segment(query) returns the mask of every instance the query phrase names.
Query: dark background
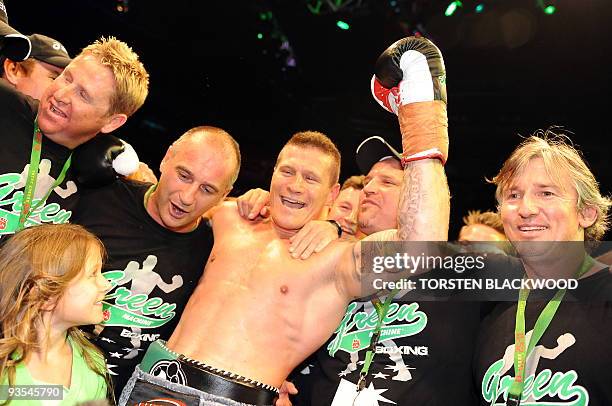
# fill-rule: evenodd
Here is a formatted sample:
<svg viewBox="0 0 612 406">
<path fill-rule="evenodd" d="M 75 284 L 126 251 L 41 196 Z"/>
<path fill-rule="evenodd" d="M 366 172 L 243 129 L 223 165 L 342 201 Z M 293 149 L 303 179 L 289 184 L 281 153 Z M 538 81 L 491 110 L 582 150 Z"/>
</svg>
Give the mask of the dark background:
<svg viewBox="0 0 612 406">
<path fill-rule="evenodd" d="M 61 40 L 73 57 L 86 45 L 102 35 L 114 35 L 130 44 L 141 57 L 151 76 L 150 94 L 145 104 L 117 134 L 132 143 L 143 160 L 156 169 L 168 145 L 187 129 L 199 125 L 213 125 L 226 129 L 240 142 L 244 163 L 233 196 L 256 186 L 267 188 L 277 152 L 293 132 L 308 129 L 319 130 L 333 138 L 343 154 L 341 180 L 358 172 L 352 154 L 361 140 L 370 135 L 382 135 L 389 139 L 400 140 L 395 117 L 379 108 L 369 94 L 369 83 L 375 58 L 394 41 L 417 31 L 433 40 L 445 55 L 449 104 L 450 159 L 446 167 L 452 194 L 451 238 L 455 236 L 468 209 L 491 209 L 495 206 L 493 186 L 485 183 L 485 177 L 492 177 L 523 135 L 557 124 L 573 132 L 572 140 L 581 148 L 606 194 L 612 191 L 612 175 L 610 169 L 609 113 L 612 3 L 608 0 L 515 0 L 465 1 L 453 16 L 443 16 L 449 1 L 367 0 L 302 0 L 196 1 L 177 0 L 161 3 L 142 0 L 73 0 L 41 2 L 5 0 L 11 24 L 23 33 L 39 32 Z M 556 5 L 557 12 L 546 16 L 541 5 Z M 351 25 L 349 30 L 340 30 L 335 23 L 340 19 Z M 483 13 L 476 13 L 475 6 L 483 3 Z"/>
</svg>

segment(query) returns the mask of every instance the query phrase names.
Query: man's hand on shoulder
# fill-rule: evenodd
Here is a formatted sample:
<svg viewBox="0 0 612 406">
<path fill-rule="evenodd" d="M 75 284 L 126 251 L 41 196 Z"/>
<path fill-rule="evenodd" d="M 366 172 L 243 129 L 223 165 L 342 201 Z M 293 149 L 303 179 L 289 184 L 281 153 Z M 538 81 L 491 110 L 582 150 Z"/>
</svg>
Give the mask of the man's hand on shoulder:
<svg viewBox="0 0 612 406">
<path fill-rule="evenodd" d="M 238 210 L 241 217 L 248 220 L 257 220 L 269 217 L 269 192 L 260 188 L 256 188 L 248 191 L 236 199 Z"/>
<path fill-rule="evenodd" d="M 321 251 L 328 245 L 339 238 L 338 226 L 329 221 L 317 220 L 313 220 L 305 224 L 297 234 L 290 238 L 290 245 L 289 250 L 293 258 L 306 259 L 310 257 L 313 253 L 317 253 Z"/>
</svg>

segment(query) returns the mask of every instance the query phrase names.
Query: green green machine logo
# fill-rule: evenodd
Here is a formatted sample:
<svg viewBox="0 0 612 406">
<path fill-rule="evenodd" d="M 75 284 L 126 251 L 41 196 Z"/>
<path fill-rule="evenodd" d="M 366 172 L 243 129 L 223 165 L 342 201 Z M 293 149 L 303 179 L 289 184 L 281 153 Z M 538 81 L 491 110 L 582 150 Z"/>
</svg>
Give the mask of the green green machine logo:
<svg viewBox="0 0 612 406">
<path fill-rule="evenodd" d="M 379 316 L 373 308 L 370 312 L 357 312 L 353 315 L 359 304 L 354 302 L 349 304 L 344 317 L 336 331 L 336 335 L 327 348 L 331 357 L 340 349 L 348 353 L 354 353 L 368 347 Z M 380 341 L 393 339 L 415 335 L 423 331 L 427 324 L 427 315 L 419 309 L 418 303 L 403 304 L 391 303 L 389 310 L 384 320 L 384 324 L 381 330 Z"/>
<path fill-rule="evenodd" d="M 15 191 L 19 188 L 22 181 L 22 175 L 15 173 L 0 174 L 0 236 L 6 234 L 13 234 L 16 230 L 18 225 L 19 215 L 21 211 L 23 199 L 23 190 Z M 41 205 L 32 212 L 26 221 L 25 227 L 46 223 L 61 224 L 68 222 L 73 212 L 62 209 L 58 203 L 51 203 Z M 40 199 L 35 198 L 32 202 L 33 207 Z"/>
<path fill-rule="evenodd" d="M 521 400 L 521 406 L 585 406 L 589 404 L 589 394 L 584 387 L 576 384 L 579 374 L 574 370 L 563 372 L 552 372 L 549 368 L 536 373 L 540 358 L 554 359 L 576 342 L 573 334 L 567 333 L 560 336 L 557 341 L 557 346 L 553 348 L 546 348 L 541 345 L 537 345 L 527 359 L 528 370 L 527 368 Z M 505 406 L 510 388 L 514 380 L 513 376 L 505 375 L 513 366 L 514 345 L 510 345 L 506 350 L 503 358 L 493 363 L 487 370 L 482 380 L 481 391 L 484 400 L 494 406 Z M 560 399 L 553 401 L 540 401 L 544 397 Z M 526 334 L 526 340 L 530 339 L 532 331 Z"/>
<path fill-rule="evenodd" d="M 103 304 L 104 310 L 104 325 L 111 326 L 136 327 L 145 329 L 156 328 L 162 326 L 171 320 L 176 314 L 175 310 L 177 306 L 173 303 L 167 303 L 158 297 L 150 297 L 149 294 L 155 286 L 160 286 L 166 293 L 183 285 L 181 276 L 174 276 L 172 284 L 165 284 L 159 275 L 152 271 L 157 262 L 157 258 L 151 255 L 144 262 L 143 269 L 132 267 L 136 262 L 132 260 L 125 270 L 116 270 L 108 271 L 103 274 L 111 283 L 113 292 L 105 297 Z M 120 285 L 135 279 L 139 279 L 140 285 L 147 284 L 146 292 L 136 292 Z"/>
</svg>

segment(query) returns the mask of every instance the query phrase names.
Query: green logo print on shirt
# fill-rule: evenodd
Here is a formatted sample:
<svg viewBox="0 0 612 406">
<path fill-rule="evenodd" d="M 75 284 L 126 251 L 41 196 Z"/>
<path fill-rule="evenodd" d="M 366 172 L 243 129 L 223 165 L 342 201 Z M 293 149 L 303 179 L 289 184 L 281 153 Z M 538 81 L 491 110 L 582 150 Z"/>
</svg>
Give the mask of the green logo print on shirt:
<svg viewBox="0 0 612 406">
<path fill-rule="evenodd" d="M 557 346 L 553 348 L 547 348 L 542 345 L 536 345 L 526 361 L 525 382 L 521 400 L 521 406 L 548 406 L 552 405 L 585 406 L 589 404 L 589 394 L 583 386 L 575 385 L 579 375 L 573 370 L 565 372 L 553 372 L 549 369 L 544 369 L 536 374 L 538 363 L 541 358 L 554 359 L 575 343 L 577 339 L 570 333 L 564 333 L 557 340 Z M 505 406 L 509 390 L 515 377 L 507 375 L 503 376 L 514 366 L 514 343 L 505 350 L 503 358 L 493 363 L 486 372 L 483 378 L 481 388 L 483 399 L 493 406 Z M 551 398 L 558 397 L 559 401 L 539 401 L 546 396 Z M 529 331 L 525 337 L 527 343 L 530 339 L 533 331 Z"/>
<path fill-rule="evenodd" d="M 337 334 L 328 346 L 329 353 L 332 358 L 339 349 L 349 353 L 355 353 L 369 346 L 370 340 L 377 322 L 378 318 L 377 314 L 373 307 L 370 312 L 358 312 L 353 315 L 359 304 L 355 302 L 349 304 L 345 315 L 341 323 L 335 332 Z M 420 333 L 427 326 L 427 315 L 418 309 L 419 305 L 416 303 L 405 304 L 391 303 L 389 310 L 384 320 L 384 324 L 381 330 L 380 339 L 381 342 L 398 338 L 410 336 Z"/>
<path fill-rule="evenodd" d="M 112 289 L 131 281 L 130 289 L 123 286 L 118 287 L 114 292 L 106 296 L 104 302 L 104 325 L 143 328 L 154 328 L 162 326 L 171 320 L 175 315 L 176 303 L 167 303 L 159 297 L 148 297 L 155 287 L 159 287 L 163 292 L 168 293 L 183 286 L 183 281 L 181 275 L 173 275 L 171 283 L 166 283 L 159 274 L 153 271 L 157 263 L 157 257 L 150 255 L 143 261 L 142 269 L 137 261 L 130 261 L 124 270 L 118 270 L 108 271 L 103 274 L 112 284 Z M 110 302 L 114 299 L 114 303 Z"/>
<path fill-rule="evenodd" d="M 17 190 L 25 188 L 25 178 L 30 165 L 27 164 L 22 173 L 8 173 L 0 175 L 0 236 L 4 234 L 12 234 L 17 230 L 19 217 L 21 211 L 23 200 L 23 190 Z M 58 203 L 41 204 L 31 213 L 26 221 L 25 226 L 27 227 L 44 223 L 62 224 L 68 222 L 73 212 L 62 209 Z M 47 159 L 43 159 L 40 163 L 40 167 L 32 202 L 33 207 L 44 197 L 48 190 L 56 180 L 48 174 L 52 163 Z M 54 187 L 54 193 L 64 199 L 77 191 L 76 185 L 71 181 L 67 181 L 65 190 L 59 187 Z"/>
</svg>

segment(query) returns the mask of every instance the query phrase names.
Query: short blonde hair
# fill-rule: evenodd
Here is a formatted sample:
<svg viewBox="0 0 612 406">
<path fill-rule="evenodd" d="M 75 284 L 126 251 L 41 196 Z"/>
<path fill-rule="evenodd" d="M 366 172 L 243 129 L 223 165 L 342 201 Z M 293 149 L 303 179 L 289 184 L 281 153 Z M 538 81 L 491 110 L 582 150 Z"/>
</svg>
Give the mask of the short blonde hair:
<svg viewBox="0 0 612 406">
<path fill-rule="evenodd" d="M 348 188 L 353 188 L 357 190 L 362 190 L 364 187 L 364 182 L 365 176 L 363 175 L 355 175 L 346 179 L 343 183 L 340 190 L 344 190 Z"/>
<path fill-rule="evenodd" d="M 89 45 L 82 50 L 81 55 L 86 54 L 91 54 L 97 57 L 101 64 L 108 67 L 112 70 L 116 86 L 115 91 L 110 102 L 109 114 L 123 113 L 129 116 L 135 112 L 143 105 L 148 93 L 149 79 L 149 75 L 143 65 L 140 61 L 138 56 L 127 44 L 111 36 L 107 38 L 102 38 Z"/>
<path fill-rule="evenodd" d="M 522 142 L 504 163 L 500 171 L 491 181 L 497 186 L 496 193 L 497 202 L 501 204 L 504 193 L 511 184 L 515 177 L 523 172 L 531 160 L 535 158 L 541 158 L 548 175 L 558 185 L 562 185 L 562 176 L 567 174 L 578 195 L 577 202 L 578 211 L 588 207 L 594 207 L 597 211 L 597 217 L 595 222 L 584 230 L 586 241 L 601 239 L 609 227 L 608 213 L 612 202 L 610 198 L 601 195 L 598 183 L 579 152 L 573 146 L 570 139 L 566 135 L 554 133 L 551 128 L 545 131 L 539 130 Z"/>
<path fill-rule="evenodd" d="M 466 226 L 481 224 L 492 228 L 498 232 L 505 235 L 502 221 L 499 214 L 495 212 L 489 211 L 482 212 L 479 210 L 470 210 L 467 215 L 463 217 L 463 221 Z"/>
<path fill-rule="evenodd" d="M 335 145 L 328 136 L 318 131 L 304 131 L 295 133 L 288 142 L 284 145 L 283 149 L 288 146 L 304 147 L 317 149 L 327 155 L 333 160 L 330 175 L 331 185 L 338 183 L 341 164 L 341 157 L 340 153 Z M 277 158 L 275 166 L 277 166 L 283 151 L 282 149 Z"/>
</svg>

